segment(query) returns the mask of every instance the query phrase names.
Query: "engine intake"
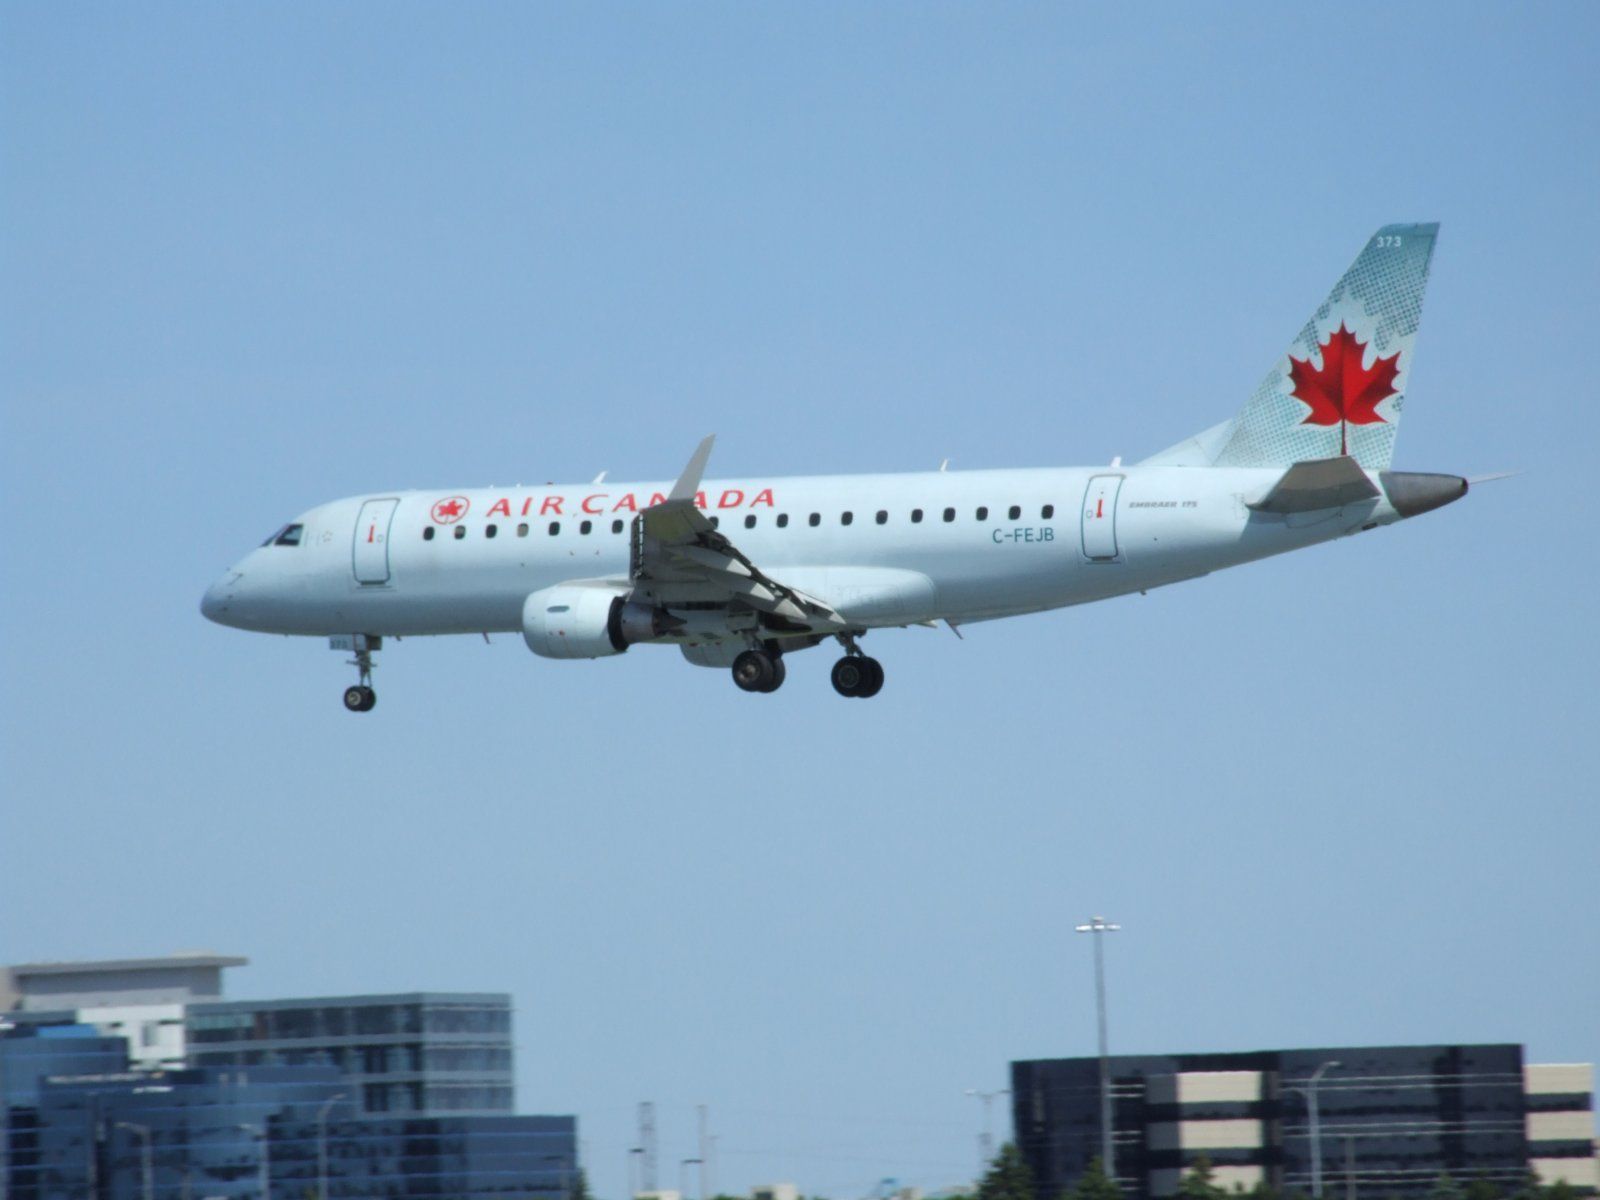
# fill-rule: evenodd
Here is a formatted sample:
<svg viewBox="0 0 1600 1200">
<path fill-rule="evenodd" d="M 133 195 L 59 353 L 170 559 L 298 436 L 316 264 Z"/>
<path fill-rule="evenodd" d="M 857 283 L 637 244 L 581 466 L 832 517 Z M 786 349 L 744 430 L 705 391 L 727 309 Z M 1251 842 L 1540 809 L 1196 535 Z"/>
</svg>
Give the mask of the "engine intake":
<svg viewBox="0 0 1600 1200">
<path fill-rule="evenodd" d="M 627 590 L 602 586 L 560 585 L 532 593 L 525 600 L 522 619 L 524 638 L 531 651 L 543 657 L 562 659 L 603 657 L 621 654 L 632 644 L 662 637 L 679 623 L 665 611 L 631 601 Z"/>
</svg>

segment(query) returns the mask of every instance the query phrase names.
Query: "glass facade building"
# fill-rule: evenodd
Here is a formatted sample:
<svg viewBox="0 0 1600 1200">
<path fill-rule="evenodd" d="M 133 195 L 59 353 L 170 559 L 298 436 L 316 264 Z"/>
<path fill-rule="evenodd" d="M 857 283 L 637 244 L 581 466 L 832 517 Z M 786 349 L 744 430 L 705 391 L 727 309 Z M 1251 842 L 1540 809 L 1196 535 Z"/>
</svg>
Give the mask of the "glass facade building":
<svg viewBox="0 0 1600 1200">
<path fill-rule="evenodd" d="M 503 994 L 414 993 L 268 1001 L 233 1001 L 191 1004 L 186 1011 L 186 1040 L 191 1067 L 252 1067 L 274 1065 L 326 1065 L 335 1068 L 349 1083 L 358 1111 L 364 1114 L 505 1115 L 514 1110 L 510 998 Z"/>
<path fill-rule="evenodd" d="M 1115 1174 L 1129 1199 L 1174 1195 L 1182 1175 L 1203 1154 L 1214 1164 L 1219 1184 L 1249 1188 L 1257 1184 L 1310 1194 L 1313 1187 L 1312 1077 L 1327 1064 L 1316 1083 L 1316 1143 L 1320 1149 L 1323 1190 L 1346 1195 L 1418 1196 L 1429 1191 L 1442 1172 L 1460 1180 L 1485 1179 L 1513 1192 L 1535 1170 L 1542 1178 L 1593 1187 L 1592 1072 L 1583 1067 L 1526 1067 L 1517 1044 L 1340 1048 L 1162 1056 L 1115 1056 L 1110 1059 Z M 1102 1152 L 1099 1058 L 1013 1062 L 1011 1080 L 1015 1136 L 1041 1197 L 1059 1197 Z"/>
<path fill-rule="evenodd" d="M 4 1175 L 6 1200 L 36 1200 L 40 1158 L 39 1135 L 39 1107 L 45 1081 L 51 1077 L 125 1071 L 129 1060 L 125 1039 L 103 1036 L 90 1025 L 40 1023 L 14 1026 L 0 1033 L 0 1172 Z"/>
<path fill-rule="evenodd" d="M 30 1200 L 315 1200 L 319 1197 L 410 1200 L 473 1200 L 484 1197 L 566 1200 L 578 1170 L 575 1118 L 568 1116 L 363 1117 L 357 1113 L 349 1084 L 329 1065 L 306 1065 L 109 1073 L 43 1079 L 37 1109 L 37 1154 L 25 1181 L 13 1170 L 13 1196 Z"/>
</svg>

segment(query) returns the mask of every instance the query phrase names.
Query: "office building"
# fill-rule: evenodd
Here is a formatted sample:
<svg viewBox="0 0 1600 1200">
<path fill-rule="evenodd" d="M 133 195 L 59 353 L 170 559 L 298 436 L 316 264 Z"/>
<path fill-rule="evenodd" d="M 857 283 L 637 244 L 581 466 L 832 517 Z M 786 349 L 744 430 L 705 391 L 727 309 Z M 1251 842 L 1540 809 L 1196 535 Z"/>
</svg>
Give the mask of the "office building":
<svg viewBox="0 0 1600 1200">
<path fill-rule="evenodd" d="M 0 968 L 0 1010 L 16 1023 L 84 1023 L 94 1025 L 104 1033 L 127 1038 L 134 1067 L 141 1069 L 161 1069 L 185 1066 L 184 1014 L 187 1004 L 223 997 L 223 969 L 247 964 L 247 958 L 196 951 L 162 957 L 21 964 Z"/>
<path fill-rule="evenodd" d="M 1592 1068 L 1586 1065 L 1527 1065 L 1517 1044 L 1340 1048 L 1110 1058 L 1115 1174 L 1128 1200 L 1172 1196 L 1183 1174 L 1203 1155 L 1214 1165 L 1216 1181 L 1227 1188 L 1261 1185 L 1312 1194 L 1318 1166 L 1324 1191 L 1359 1197 L 1417 1196 L 1428 1191 L 1442 1173 L 1462 1180 L 1485 1179 L 1512 1192 L 1534 1171 L 1543 1182 L 1595 1188 Z M 1100 1061 L 1090 1058 L 1013 1062 L 1011 1072 L 1015 1136 L 1042 1198 L 1059 1197 L 1101 1153 Z"/>
<path fill-rule="evenodd" d="M 187 1009 L 187 1038 L 190 1065 L 200 1067 L 323 1064 L 334 1067 L 346 1081 L 358 1110 L 365 1114 L 492 1115 L 512 1113 L 514 1107 L 510 999 L 506 994 L 414 993 L 409 994 L 190 1004 Z"/>
</svg>

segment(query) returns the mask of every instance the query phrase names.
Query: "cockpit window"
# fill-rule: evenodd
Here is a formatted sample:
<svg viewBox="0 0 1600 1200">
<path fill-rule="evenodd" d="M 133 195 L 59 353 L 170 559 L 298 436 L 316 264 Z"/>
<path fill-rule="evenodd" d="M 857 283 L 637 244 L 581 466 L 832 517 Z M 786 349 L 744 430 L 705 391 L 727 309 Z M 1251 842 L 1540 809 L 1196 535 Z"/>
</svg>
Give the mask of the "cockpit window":
<svg viewBox="0 0 1600 1200">
<path fill-rule="evenodd" d="M 264 545 L 296 546 L 300 545 L 303 528 L 302 524 L 290 524 L 282 528 L 262 543 Z"/>
</svg>

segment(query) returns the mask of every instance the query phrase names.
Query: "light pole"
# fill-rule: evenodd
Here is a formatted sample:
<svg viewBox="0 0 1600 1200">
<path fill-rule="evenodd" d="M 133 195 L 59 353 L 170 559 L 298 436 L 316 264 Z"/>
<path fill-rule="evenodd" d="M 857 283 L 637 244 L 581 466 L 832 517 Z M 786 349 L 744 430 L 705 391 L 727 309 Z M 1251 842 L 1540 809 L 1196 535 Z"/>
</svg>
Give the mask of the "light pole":
<svg viewBox="0 0 1600 1200">
<path fill-rule="evenodd" d="M 261 1151 L 259 1175 L 262 1200 L 270 1200 L 270 1149 L 267 1134 L 267 1126 L 265 1120 L 260 1126 L 242 1123 L 235 1126 L 240 1130 L 256 1135 L 260 1139 Z"/>
<path fill-rule="evenodd" d="M 1100 1070 L 1100 1101 L 1102 1136 L 1102 1163 L 1106 1177 L 1115 1180 L 1112 1101 L 1109 1073 L 1107 1025 L 1102 942 L 1104 933 L 1120 931 L 1120 925 L 1108 922 L 1102 916 L 1096 916 L 1088 923 L 1075 926 L 1075 932 L 1093 934 L 1096 987 Z"/>
<path fill-rule="evenodd" d="M 346 1093 L 340 1092 L 330 1097 L 320 1106 L 317 1117 L 318 1139 L 318 1200 L 327 1200 L 328 1192 L 328 1165 L 326 1127 L 328 1115 L 335 1103 L 346 1098 Z"/>
<path fill-rule="evenodd" d="M 702 1159 L 698 1157 L 680 1159 L 680 1197 L 687 1198 L 687 1176 L 685 1168 L 691 1165 L 702 1164 Z"/>
<path fill-rule="evenodd" d="M 1303 1087 L 1289 1087 L 1284 1090 L 1303 1093 L 1306 1097 L 1309 1119 L 1309 1130 L 1311 1146 L 1312 1200 L 1320 1200 L 1322 1193 L 1322 1159 L 1320 1135 L 1320 1114 L 1317 1089 L 1324 1073 L 1342 1064 L 1337 1060 L 1329 1060 L 1318 1066 Z"/>
<path fill-rule="evenodd" d="M 630 1187 L 629 1200 L 633 1200 L 640 1194 L 639 1177 L 638 1171 L 640 1162 L 644 1153 L 644 1147 L 633 1147 L 628 1150 L 628 1175 Z"/>
<path fill-rule="evenodd" d="M 965 1090 L 965 1095 L 978 1097 L 983 1103 L 983 1127 L 979 1142 L 981 1167 L 986 1169 L 993 1160 L 994 1156 L 992 1129 L 992 1103 L 995 1098 L 1012 1094 L 1009 1089 L 986 1091 L 970 1088 Z"/>
<path fill-rule="evenodd" d="M 115 1127 L 129 1130 L 141 1137 L 141 1175 L 143 1200 L 153 1200 L 153 1161 L 152 1132 L 149 1126 L 129 1122 L 117 1121 Z"/>
</svg>

